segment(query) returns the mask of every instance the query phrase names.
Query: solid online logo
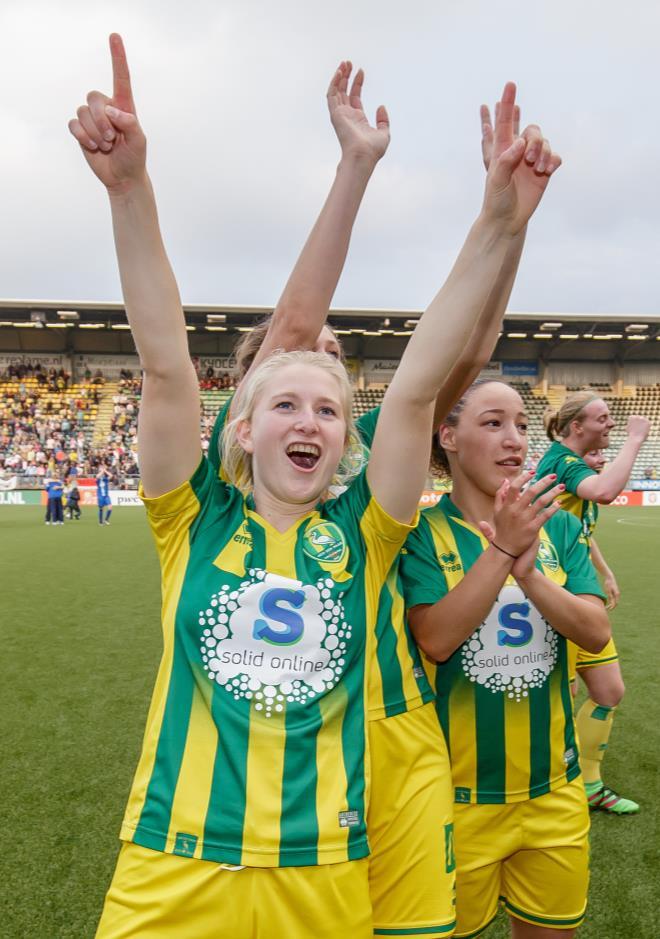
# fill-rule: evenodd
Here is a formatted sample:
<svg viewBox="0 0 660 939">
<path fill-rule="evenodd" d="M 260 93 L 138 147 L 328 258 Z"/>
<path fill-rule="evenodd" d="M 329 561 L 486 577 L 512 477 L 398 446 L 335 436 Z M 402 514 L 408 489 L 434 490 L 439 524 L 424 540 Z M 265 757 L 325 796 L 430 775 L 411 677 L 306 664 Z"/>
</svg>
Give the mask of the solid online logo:
<svg viewBox="0 0 660 939">
<path fill-rule="evenodd" d="M 304 591 L 279 588 L 273 588 L 263 593 L 259 600 L 259 607 L 260 611 L 266 619 L 259 618 L 255 621 L 253 629 L 253 638 L 262 639 L 269 643 L 276 645 L 291 645 L 299 641 L 303 634 L 304 628 L 304 621 L 299 614 L 279 605 L 281 603 L 286 603 L 297 609 L 301 608 L 305 599 Z M 275 621 L 271 627 L 269 620 Z"/>
<path fill-rule="evenodd" d="M 499 646 L 518 647 L 526 645 L 530 642 L 533 636 L 533 629 L 530 623 L 525 617 L 529 616 L 531 608 L 529 602 L 519 603 L 510 603 L 502 606 L 498 612 L 498 621 L 503 628 L 498 631 L 497 640 Z"/>
<path fill-rule="evenodd" d="M 251 569 L 237 589 L 225 584 L 211 599 L 208 608 L 199 612 L 198 622 L 202 629 L 201 648 L 203 666 L 210 678 L 235 698 L 252 701 L 256 710 L 269 717 L 284 710 L 287 705 L 303 704 L 336 685 L 344 671 L 352 628 L 346 621 L 341 599 L 343 592 L 335 581 L 327 575 L 312 586 L 258 569 Z"/>
<path fill-rule="evenodd" d="M 463 645 L 461 655 L 463 671 L 470 681 L 481 685 L 496 693 L 518 700 L 528 696 L 530 689 L 540 687 L 545 683 L 557 660 L 557 635 L 517 585 L 504 585 L 494 605 L 485 621 Z"/>
</svg>

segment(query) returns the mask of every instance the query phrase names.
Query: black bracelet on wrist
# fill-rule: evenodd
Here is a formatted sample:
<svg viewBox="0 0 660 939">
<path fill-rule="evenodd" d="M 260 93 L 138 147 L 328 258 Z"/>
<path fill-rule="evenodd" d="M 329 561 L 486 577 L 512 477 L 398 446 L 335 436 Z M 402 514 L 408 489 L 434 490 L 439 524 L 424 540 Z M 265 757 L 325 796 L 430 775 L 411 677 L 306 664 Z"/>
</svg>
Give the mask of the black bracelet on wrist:
<svg viewBox="0 0 660 939">
<path fill-rule="evenodd" d="M 513 560 L 517 560 L 519 557 L 519 555 L 517 556 L 504 549 L 497 544 L 493 540 L 491 543 L 493 547 L 494 547 L 498 550 L 506 555 Z"/>
</svg>

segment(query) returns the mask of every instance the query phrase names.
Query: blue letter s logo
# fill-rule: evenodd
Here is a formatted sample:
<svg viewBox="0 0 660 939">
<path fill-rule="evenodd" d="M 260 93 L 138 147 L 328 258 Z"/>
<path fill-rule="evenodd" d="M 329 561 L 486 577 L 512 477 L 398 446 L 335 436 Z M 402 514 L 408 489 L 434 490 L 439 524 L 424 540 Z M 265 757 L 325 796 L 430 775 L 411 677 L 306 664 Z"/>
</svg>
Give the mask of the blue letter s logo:
<svg viewBox="0 0 660 939">
<path fill-rule="evenodd" d="M 497 640 L 498 646 L 519 647 L 529 643 L 533 635 L 533 629 L 530 623 L 525 617 L 529 616 L 530 610 L 530 603 L 512 603 L 504 605 L 500 610 L 498 616 L 499 624 L 504 628 L 498 631 Z"/>
<path fill-rule="evenodd" d="M 271 588 L 264 593 L 260 599 L 259 606 L 262 615 L 280 624 L 280 629 L 273 629 L 266 620 L 260 618 L 255 621 L 253 629 L 253 638 L 262 639 L 271 644 L 284 645 L 291 645 L 300 640 L 304 630 L 304 619 L 292 610 L 284 609 L 278 606 L 278 601 L 286 602 L 296 609 L 300 609 L 304 603 L 305 595 L 302 590 L 293 590 L 281 588 Z"/>
</svg>

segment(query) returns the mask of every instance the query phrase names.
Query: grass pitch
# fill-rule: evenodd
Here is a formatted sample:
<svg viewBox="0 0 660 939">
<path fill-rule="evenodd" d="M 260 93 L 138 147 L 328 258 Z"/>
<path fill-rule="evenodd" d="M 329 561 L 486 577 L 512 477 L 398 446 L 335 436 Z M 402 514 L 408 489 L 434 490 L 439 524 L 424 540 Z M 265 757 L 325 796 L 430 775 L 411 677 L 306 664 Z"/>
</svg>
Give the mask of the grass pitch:
<svg viewBox="0 0 660 939">
<path fill-rule="evenodd" d="M 155 551 L 141 508 L 114 510 L 110 527 L 99 527 L 94 510 L 85 510 L 81 521 L 45 527 L 42 508 L 5 506 L 0 507 L 0 541 L 2 664 L 0 692 L 3 738 L 3 771 L 0 778 L 2 825 L 0 935 L 5 939 L 92 939 L 118 851 L 117 833 L 138 756 L 148 704 L 160 654 L 159 577 Z M 592 880 L 588 918 L 579 939 L 659 939 L 658 903 L 657 756 L 660 749 L 660 704 L 657 691 L 660 628 L 656 590 L 659 585 L 660 509 L 610 508 L 602 511 L 597 540 L 619 579 L 624 598 L 612 619 L 628 691 L 614 724 L 604 775 L 609 785 L 643 804 L 639 817 L 612 818 L 597 813 L 592 826 Z M 487 932 L 488 939 L 504 939 L 509 933 L 505 917 Z"/>
</svg>

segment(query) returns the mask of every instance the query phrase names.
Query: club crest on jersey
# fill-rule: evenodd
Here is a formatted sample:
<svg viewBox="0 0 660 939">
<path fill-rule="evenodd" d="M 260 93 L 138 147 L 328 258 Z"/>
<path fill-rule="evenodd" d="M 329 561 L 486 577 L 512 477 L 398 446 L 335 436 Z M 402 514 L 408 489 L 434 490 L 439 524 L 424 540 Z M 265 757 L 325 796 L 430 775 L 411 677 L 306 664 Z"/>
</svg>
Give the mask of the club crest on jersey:
<svg viewBox="0 0 660 939">
<path fill-rule="evenodd" d="M 462 647 L 461 657 L 463 670 L 469 680 L 517 701 L 528 696 L 530 690 L 544 685 L 557 660 L 558 636 L 517 585 L 505 585 L 501 590 L 486 620 Z"/>
<path fill-rule="evenodd" d="M 550 572 L 554 573 L 559 570 L 559 558 L 556 550 L 553 544 L 544 539 L 540 541 L 537 557 L 540 563 Z"/>
<path fill-rule="evenodd" d="M 283 711 L 287 705 L 303 704 L 335 686 L 343 674 L 352 628 L 346 621 L 342 600 L 343 590 L 327 575 L 311 585 L 254 568 L 246 572 L 246 577 L 236 589 L 226 584 L 210 598 L 208 609 L 199 612 L 200 642 L 203 666 L 210 678 L 235 698 L 252 701 L 256 710 L 268 717 Z"/>
<path fill-rule="evenodd" d="M 348 549 L 345 537 L 340 528 L 334 522 L 320 521 L 308 527 L 303 537 L 303 550 L 306 555 L 314 560 L 329 563 L 341 563 L 344 559 Z"/>
</svg>

